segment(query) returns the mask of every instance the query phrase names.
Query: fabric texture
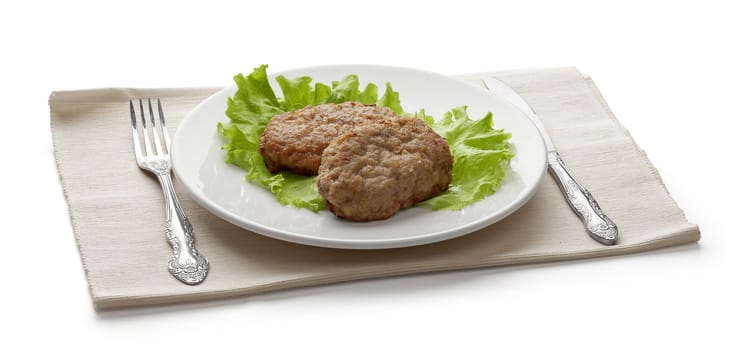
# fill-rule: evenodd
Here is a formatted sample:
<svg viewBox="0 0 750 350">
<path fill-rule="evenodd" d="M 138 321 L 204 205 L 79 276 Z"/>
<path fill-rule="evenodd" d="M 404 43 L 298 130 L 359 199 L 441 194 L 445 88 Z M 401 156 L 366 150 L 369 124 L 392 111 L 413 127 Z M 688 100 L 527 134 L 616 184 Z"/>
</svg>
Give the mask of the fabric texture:
<svg viewBox="0 0 750 350">
<path fill-rule="evenodd" d="M 198 205 L 175 183 L 181 202 L 196 231 L 196 246 L 210 260 L 211 270 L 205 281 L 197 286 L 184 285 L 167 273 L 166 264 L 171 252 L 161 227 L 164 219 L 161 190 L 154 176 L 138 169 L 133 156 L 128 99 L 159 96 L 167 110 L 167 124 L 173 132 L 184 115 L 219 88 L 161 89 L 139 89 L 115 88 L 53 92 L 49 99 L 54 153 L 75 236 L 95 307 L 99 310 L 106 309 L 205 300 L 361 279 L 438 271 L 588 258 L 633 253 L 697 241 L 701 237 L 698 226 L 687 221 L 682 211 L 668 193 L 657 171 L 610 110 L 592 80 L 573 68 L 553 68 L 465 75 L 458 77 L 478 84 L 481 77 L 493 76 L 503 80 L 521 94 L 538 113 L 571 172 L 596 198 L 599 204 L 619 227 L 620 237 L 616 246 L 603 246 L 589 238 L 576 214 L 569 207 L 550 174 L 546 175 L 537 194 L 524 206 L 512 215 L 489 227 L 456 239 L 415 247 L 381 250 L 349 250 L 312 247 L 276 240 L 238 228 L 213 215 Z"/>
</svg>

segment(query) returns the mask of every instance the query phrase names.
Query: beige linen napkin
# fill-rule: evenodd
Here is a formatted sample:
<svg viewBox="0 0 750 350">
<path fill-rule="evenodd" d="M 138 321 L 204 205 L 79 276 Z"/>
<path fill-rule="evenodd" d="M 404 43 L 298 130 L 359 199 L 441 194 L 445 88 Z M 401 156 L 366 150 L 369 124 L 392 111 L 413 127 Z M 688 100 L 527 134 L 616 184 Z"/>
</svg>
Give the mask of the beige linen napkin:
<svg viewBox="0 0 750 350">
<path fill-rule="evenodd" d="M 170 251 L 161 228 L 163 220 L 161 191 L 153 176 L 139 170 L 134 160 L 127 103 L 130 98 L 160 96 L 167 110 L 169 128 L 174 131 L 183 116 L 217 89 L 105 89 L 53 92 L 49 99 L 54 152 L 74 231 L 95 307 L 101 309 L 203 300 L 360 279 L 434 271 L 585 258 L 632 253 L 696 241 L 700 238 L 699 227 L 686 221 L 684 214 L 667 192 L 656 170 L 609 109 L 593 82 L 573 68 L 550 69 L 487 73 L 460 77 L 474 82 L 485 76 L 499 77 L 520 92 L 540 115 L 574 176 L 595 195 L 600 205 L 619 226 L 620 240 L 616 246 L 603 246 L 590 239 L 550 176 L 546 176 L 538 193 L 525 206 L 509 217 L 480 231 L 456 239 L 418 247 L 385 250 L 361 251 L 310 247 L 272 239 L 235 227 L 201 208 L 176 184 L 178 193 L 195 229 L 197 246 L 211 261 L 211 271 L 204 283 L 188 287 L 174 279 L 165 269 Z"/>
</svg>

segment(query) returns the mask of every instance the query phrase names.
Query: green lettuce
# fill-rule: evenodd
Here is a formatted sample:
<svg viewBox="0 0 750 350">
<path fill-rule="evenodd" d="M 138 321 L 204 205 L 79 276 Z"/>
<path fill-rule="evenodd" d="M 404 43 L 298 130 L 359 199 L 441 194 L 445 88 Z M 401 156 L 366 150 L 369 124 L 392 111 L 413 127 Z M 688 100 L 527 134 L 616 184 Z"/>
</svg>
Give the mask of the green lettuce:
<svg viewBox="0 0 750 350">
<path fill-rule="evenodd" d="M 505 175 L 505 171 L 513 154 L 510 148 L 510 134 L 493 128 L 492 112 L 487 113 L 482 119 L 475 121 L 470 119 L 466 111 L 466 106 L 457 107 L 446 113 L 440 121 L 431 125 L 436 132 L 446 138 L 454 159 L 452 180 L 447 191 L 422 202 L 420 204 L 436 210 L 444 209 L 458 210 L 495 192 L 499 187 Z"/>
<path fill-rule="evenodd" d="M 238 88 L 234 96 L 228 99 L 226 112 L 229 122 L 217 124 L 218 132 L 223 136 L 226 143 L 222 147 L 226 152 L 226 162 L 244 169 L 247 173 L 246 180 L 270 190 L 282 204 L 318 211 L 326 208 L 325 200 L 318 194 L 315 177 L 302 176 L 286 171 L 274 175 L 269 172 L 259 151 L 259 142 L 266 125 L 273 116 L 312 105 L 352 101 L 388 107 L 400 116 L 419 118 L 425 121 L 439 134 L 447 139 L 454 157 L 453 180 L 447 191 L 419 204 L 436 210 L 458 210 L 495 192 L 499 187 L 505 174 L 505 170 L 513 155 L 509 145 L 510 134 L 493 128 L 491 113 L 476 121 L 469 118 L 465 106 L 455 108 L 448 112 L 437 122 L 422 109 L 414 113 L 406 113 L 401 104 L 399 95 L 388 82 L 384 94 L 379 96 L 377 86 L 369 82 L 361 91 L 357 75 L 349 75 L 328 85 L 320 82 L 313 83 L 312 78 L 305 76 L 290 79 L 283 76 L 275 77 L 284 98 L 277 97 L 270 84 L 266 71 L 268 65 L 262 65 L 247 75 L 238 74 L 233 78 Z"/>
</svg>

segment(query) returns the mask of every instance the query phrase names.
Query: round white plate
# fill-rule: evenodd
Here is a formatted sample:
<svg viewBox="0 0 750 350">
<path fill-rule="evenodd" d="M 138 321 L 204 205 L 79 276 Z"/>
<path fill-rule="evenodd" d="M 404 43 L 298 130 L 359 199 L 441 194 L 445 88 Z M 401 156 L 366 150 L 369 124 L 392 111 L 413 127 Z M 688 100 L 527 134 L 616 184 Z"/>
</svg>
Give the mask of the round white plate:
<svg viewBox="0 0 750 350">
<path fill-rule="evenodd" d="M 495 127 L 504 129 L 512 133 L 511 141 L 515 154 L 503 184 L 496 193 L 460 211 L 435 211 L 425 208 L 411 208 L 403 210 L 387 220 L 359 223 L 339 219 L 327 211 L 317 212 L 279 204 L 269 191 L 245 181 L 243 169 L 224 163 L 225 154 L 221 147 L 224 141 L 216 129 L 217 123 L 229 122 L 225 112 L 227 100 L 236 90 L 235 86 L 225 88 L 205 100 L 186 116 L 175 133 L 171 150 L 174 170 L 177 178 L 195 200 L 214 214 L 245 229 L 274 238 L 314 246 L 354 249 L 376 249 L 412 246 L 445 240 L 472 232 L 492 224 L 514 212 L 530 199 L 538 187 L 546 169 L 545 145 L 537 129 L 524 114 L 507 101 L 473 85 L 435 73 L 405 68 L 367 65 L 337 65 L 306 68 L 270 74 L 269 78 L 278 96 L 282 95 L 273 77 L 280 74 L 290 78 L 306 75 L 317 81 L 328 83 L 353 73 L 358 75 L 362 86 L 369 82 L 377 84 L 381 95 L 385 88 L 385 83 L 389 81 L 398 93 L 405 111 L 414 111 L 423 108 L 438 120 L 453 107 L 467 105 L 470 117 L 477 120 L 490 111 L 494 114 Z"/>
</svg>

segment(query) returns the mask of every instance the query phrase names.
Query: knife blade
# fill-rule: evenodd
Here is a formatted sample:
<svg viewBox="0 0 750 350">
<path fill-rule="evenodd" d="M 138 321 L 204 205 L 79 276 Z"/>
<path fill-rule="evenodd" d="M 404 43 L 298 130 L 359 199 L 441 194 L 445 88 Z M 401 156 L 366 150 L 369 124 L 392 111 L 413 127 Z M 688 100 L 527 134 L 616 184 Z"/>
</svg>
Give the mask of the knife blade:
<svg viewBox="0 0 750 350">
<path fill-rule="evenodd" d="M 491 77 L 482 80 L 487 89 L 494 94 L 504 98 L 525 114 L 536 126 L 543 138 L 547 149 L 548 171 L 553 177 L 560 188 L 568 204 L 583 222 L 590 237 L 603 245 L 615 245 L 618 235 L 618 229 L 614 222 L 604 213 L 590 192 L 573 177 L 560 156 L 549 134 L 534 110 L 518 93 L 503 82 L 495 78 Z"/>
</svg>

